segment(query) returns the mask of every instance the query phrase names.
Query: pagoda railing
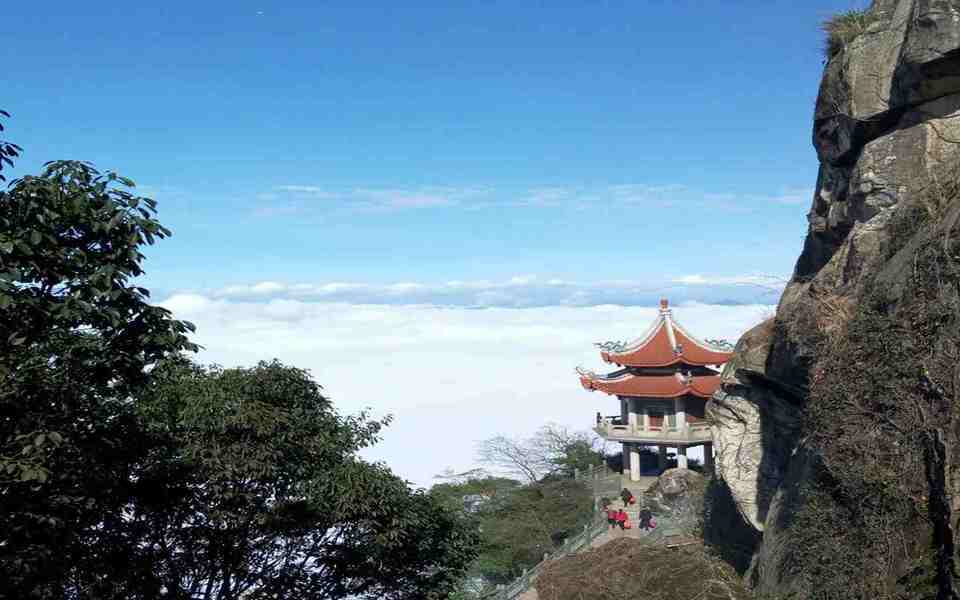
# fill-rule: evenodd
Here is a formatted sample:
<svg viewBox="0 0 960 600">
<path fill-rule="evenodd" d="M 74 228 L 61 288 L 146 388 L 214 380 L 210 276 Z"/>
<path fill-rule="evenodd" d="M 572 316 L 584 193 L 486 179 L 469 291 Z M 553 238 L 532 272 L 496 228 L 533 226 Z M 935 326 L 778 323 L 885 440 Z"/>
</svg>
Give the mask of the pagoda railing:
<svg viewBox="0 0 960 600">
<path fill-rule="evenodd" d="M 609 439 L 628 439 L 633 438 L 652 439 L 668 441 L 674 440 L 678 441 L 707 442 L 712 441 L 712 437 L 709 424 L 705 422 L 687 423 L 685 427 L 677 427 L 671 428 L 668 424 L 661 427 L 650 427 L 644 428 L 640 423 L 633 425 L 626 423 L 620 418 L 605 418 L 593 429 L 600 435 Z"/>
</svg>

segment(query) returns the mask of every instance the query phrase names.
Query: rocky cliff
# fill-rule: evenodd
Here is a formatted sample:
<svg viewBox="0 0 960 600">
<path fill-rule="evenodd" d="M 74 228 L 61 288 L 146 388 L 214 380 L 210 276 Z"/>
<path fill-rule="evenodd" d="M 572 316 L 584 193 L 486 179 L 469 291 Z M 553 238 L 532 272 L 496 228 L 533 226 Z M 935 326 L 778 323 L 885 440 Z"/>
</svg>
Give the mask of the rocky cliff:
<svg viewBox="0 0 960 600">
<path fill-rule="evenodd" d="M 759 597 L 875 598 L 956 597 L 954 538 L 960 499 L 960 474 L 952 457 L 960 447 L 958 392 L 960 388 L 960 48 L 960 0 L 876 0 L 858 22 L 860 29 L 832 44 L 814 113 L 813 140 L 820 163 L 806 241 L 774 318 L 744 335 L 723 374 L 723 385 L 708 406 L 717 449 L 717 477 L 712 486 L 705 536 L 740 569 Z"/>
</svg>

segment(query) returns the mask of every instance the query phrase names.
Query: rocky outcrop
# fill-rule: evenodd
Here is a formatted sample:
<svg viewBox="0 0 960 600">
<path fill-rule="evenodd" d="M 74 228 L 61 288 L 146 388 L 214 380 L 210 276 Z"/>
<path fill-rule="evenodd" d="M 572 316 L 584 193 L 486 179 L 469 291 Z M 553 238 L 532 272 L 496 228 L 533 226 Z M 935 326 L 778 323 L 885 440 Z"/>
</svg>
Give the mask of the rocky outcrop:
<svg viewBox="0 0 960 600">
<path fill-rule="evenodd" d="M 805 244 L 773 319 L 759 325 L 743 336 L 723 373 L 722 386 L 708 405 L 715 441 L 718 496 L 730 496 L 744 522 L 759 539 L 747 577 L 762 595 L 777 597 L 791 592 L 807 598 L 818 578 L 802 568 L 801 550 L 790 545 L 803 490 L 838 484 L 820 466 L 824 445 L 803 428 L 810 407 L 811 376 L 822 377 L 825 368 L 824 343 L 844 338 L 848 322 L 863 310 L 868 294 L 893 318 L 898 306 L 917 294 L 918 249 L 936 239 L 948 240 L 957 223 L 948 221 L 957 202 L 960 155 L 960 0 L 874 0 L 869 26 L 827 62 L 814 112 L 813 141 L 820 165 Z M 960 489 L 956 475 L 948 473 L 951 434 L 930 433 L 924 456 L 940 456 L 937 466 L 927 461 L 927 478 L 941 487 L 941 505 L 959 502 L 942 489 Z M 943 268 L 933 275 L 949 298 L 939 304 L 949 307 L 960 287 Z M 905 541 L 902 563 L 891 563 L 889 578 L 927 567 L 913 565 Z M 930 377 L 918 394 L 949 396 Z M 941 559 L 951 533 L 942 526 L 935 533 Z M 874 435 L 879 448 L 897 423 L 886 427 L 880 422 Z M 952 342 L 944 337 L 930 342 L 949 355 Z M 960 369 L 941 380 L 960 382 Z M 948 310 L 937 319 L 955 319 Z M 916 504 L 926 508 L 926 494 Z M 825 494 L 825 502 L 842 501 Z M 938 585 L 946 585 L 941 572 Z"/>
<path fill-rule="evenodd" d="M 686 533 L 691 534 L 698 532 L 703 511 L 703 501 L 706 484 L 705 478 L 698 472 L 683 468 L 665 470 L 643 495 L 643 508 L 649 508 L 655 514 L 668 519 Z"/>
<path fill-rule="evenodd" d="M 783 442 L 793 438 L 799 426 L 799 416 L 795 407 L 784 397 L 789 395 L 784 391 L 778 392 L 765 377 L 765 366 L 774 334 L 774 320 L 771 318 L 753 328 L 740 339 L 736 347 L 734 358 L 726 364 L 721 377 L 722 386 L 707 407 L 707 416 L 712 425 L 716 466 L 743 519 L 759 532 L 763 530 L 770 501 L 782 478 L 782 473 L 788 458 L 779 450 L 790 445 Z"/>
</svg>

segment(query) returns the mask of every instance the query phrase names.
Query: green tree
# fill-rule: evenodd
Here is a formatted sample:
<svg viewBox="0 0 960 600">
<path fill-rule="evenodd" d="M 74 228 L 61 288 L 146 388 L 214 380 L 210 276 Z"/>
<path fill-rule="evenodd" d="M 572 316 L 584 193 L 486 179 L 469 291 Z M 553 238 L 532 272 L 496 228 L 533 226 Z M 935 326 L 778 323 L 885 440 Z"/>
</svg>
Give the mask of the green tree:
<svg viewBox="0 0 960 600">
<path fill-rule="evenodd" d="M 154 201 L 131 194 L 132 181 L 79 162 L 48 162 L 42 174 L 13 181 L 0 195 L 0 597 L 21 599 L 252 598 L 441 598 L 473 558 L 474 535 L 461 520 L 422 492 L 415 492 L 381 465 L 359 462 L 354 451 L 373 442 L 384 422 L 338 415 L 304 372 L 272 363 L 248 370 L 202 369 L 178 357 L 197 348 L 187 337 L 193 326 L 148 303 L 149 291 L 132 283 L 143 271 L 142 247 L 170 234 L 154 217 Z"/>
<path fill-rule="evenodd" d="M 430 494 L 449 507 L 460 509 L 480 534 L 479 554 L 463 582 L 460 594 L 465 598 L 481 596 L 496 584 L 509 582 L 527 568 L 531 567 L 541 560 L 544 553 L 551 552 L 569 536 L 578 533 L 591 517 L 593 506 L 592 492 L 581 483 L 561 477 L 548 477 L 538 482 L 523 485 L 516 480 L 486 476 L 459 482 L 435 484 L 430 490 Z M 484 500 L 476 504 L 463 502 L 471 496 L 482 496 Z"/>
<path fill-rule="evenodd" d="M 19 156 L 21 149 L 19 146 L 8 141 L 0 140 L 0 182 L 7 181 L 2 172 L 4 168 L 13 166 L 13 159 Z M 0 116 L 9 118 L 10 114 L 4 110 L 0 110 Z M 0 121 L 0 132 L 4 132 L 4 126 Z"/>
<path fill-rule="evenodd" d="M 153 217 L 154 201 L 130 194 L 133 183 L 113 173 L 101 174 L 88 164 L 76 162 L 49 162 L 41 176 L 16 179 L 0 196 L 0 499 L 0 578 L 11 597 L 65 597 L 67 572 L 96 540 L 88 533 L 109 531 L 109 523 L 120 519 L 130 495 L 126 483 L 141 451 L 131 398 L 148 382 L 150 367 L 164 357 L 196 347 L 185 337 L 192 325 L 172 319 L 167 310 L 147 304 L 147 292 L 130 281 L 143 273 L 141 247 L 169 234 Z"/>
<path fill-rule="evenodd" d="M 231 599 L 282 598 L 446 598 L 475 557 L 475 536 L 462 518 L 423 492 L 415 492 L 383 466 L 357 460 L 356 451 L 375 442 L 384 421 L 369 421 L 364 415 L 341 417 L 305 371 L 272 362 L 249 369 L 203 368 L 180 362 L 162 365 L 140 407 L 154 435 L 164 442 L 140 475 L 141 503 L 131 525 L 141 539 L 152 541 L 148 556 L 157 580 L 139 584 L 139 597 L 151 597 L 151 589 L 166 589 L 170 597 Z"/>
<path fill-rule="evenodd" d="M 549 553 L 562 544 L 566 538 L 579 532 L 591 518 L 593 506 L 592 492 L 581 483 L 568 479 L 548 478 L 543 481 L 521 487 L 508 495 L 502 502 L 491 504 L 481 520 L 482 544 L 477 567 L 480 574 L 491 583 L 505 583 L 520 575 L 524 568 L 530 568 L 540 561 L 545 553 Z"/>
<path fill-rule="evenodd" d="M 483 477 L 469 478 L 463 481 L 437 483 L 430 488 L 429 493 L 445 506 L 453 510 L 471 512 L 478 512 L 490 502 L 495 503 L 501 501 L 510 493 L 522 485 L 519 481 L 507 478 L 484 475 Z"/>
</svg>

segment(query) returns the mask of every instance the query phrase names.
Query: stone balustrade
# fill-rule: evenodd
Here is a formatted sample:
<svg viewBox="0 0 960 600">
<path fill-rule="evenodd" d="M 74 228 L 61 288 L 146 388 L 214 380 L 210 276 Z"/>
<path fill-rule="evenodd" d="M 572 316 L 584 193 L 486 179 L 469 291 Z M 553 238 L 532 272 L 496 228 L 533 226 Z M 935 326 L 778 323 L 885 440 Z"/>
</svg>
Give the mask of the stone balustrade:
<svg viewBox="0 0 960 600">
<path fill-rule="evenodd" d="M 700 443 L 713 441 L 709 424 L 705 423 L 686 424 L 686 427 L 675 428 L 671 429 L 666 424 L 661 428 L 644 428 L 640 425 L 622 424 L 618 421 L 604 420 L 593 429 L 603 438 L 614 441 L 661 443 L 673 442 L 682 443 Z"/>
</svg>

